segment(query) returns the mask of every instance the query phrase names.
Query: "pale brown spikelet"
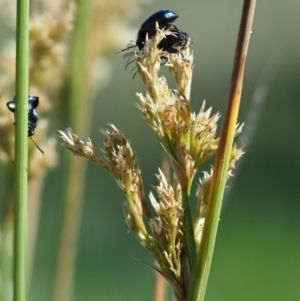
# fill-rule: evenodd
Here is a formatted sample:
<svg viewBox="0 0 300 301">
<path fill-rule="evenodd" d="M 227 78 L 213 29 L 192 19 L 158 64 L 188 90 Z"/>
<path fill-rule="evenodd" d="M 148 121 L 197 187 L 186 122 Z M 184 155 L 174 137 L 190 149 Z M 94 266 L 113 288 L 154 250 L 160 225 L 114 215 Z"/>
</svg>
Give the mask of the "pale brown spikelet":
<svg viewBox="0 0 300 301">
<path fill-rule="evenodd" d="M 158 202 L 152 193 L 150 195 L 150 201 L 157 214 L 158 218 L 153 219 L 151 223 L 151 227 L 157 246 L 164 247 L 161 251 L 168 255 L 171 269 L 175 271 L 180 263 L 180 258 L 179 258 L 181 250 L 177 247 L 184 241 L 183 236 L 183 211 L 181 197 L 181 191 L 180 186 L 175 179 L 173 188 L 169 183 L 160 169 L 157 177 L 159 181 L 159 185 L 154 188 L 159 198 Z"/>
<path fill-rule="evenodd" d="M 197 205 L 193 222 L 194 226 L 196 246 L 199 249 L 202 236 L 202 233 L 205 220 L 207 203 L 208 201 L 208 196 L 212 178 L 213 172 L 213 168 L 211 168 L 210 172 L 204 172 L 202 177 L 199 181 L 198 187 L 196 192 L 197 200 Z M 228 170 L 227 175 L 227 179 L 233 175 L 233 171 L 236 163 L 241 157 L 244 154 L 243 149 L 244 147 L 237 148 L 235 143 L 232 148 L 231 156 Z M 241 127 L 237 127 L 237 132 L 241 132 Z"/>
<path fill-rule="evenodd" d="M 205 110 L 205 101 L 198 114 L 192 113 L 190 105 L 190 96 L 193 62 L 193 57 L 188 46 L 181 50 L 179 54 L 169 54 L 156 48 L 160 42 L 170 32 L 157 29 L 157 34 L 153 41 L 149 41 L 145 47 L 144 51 L 136 57 L 137 67 L 142 79 L 146 87 L 147 91 L 146 96 L 138 92 L 137 96 L 140 101 L 138 107 L 146 121 L 153 129 L 157 135 L 161 143 L 171 158 L 171 162 L 180 183 L 183 187 L 187 187 L 188 183 L 193 177 L 197 169 L 210 157 L 214 154 L 217 148 L 218 140 L 215 136 L 219 114 L 211 115 L 211 109 Z M 169 61 L 166 65 L 170 70 L 174 78 L 176 85 L 176 90 L 171 90 L 163 76 L 159 76 L 159 72 L 162 57 L 168 57 Z"/>
<path fill-rule="evenodd" d="M 154 131 L 162 145 L 168 154 L 175 174 L 172 182 L 160 169 L 157 176 L 159 184 L 154 188 L 155 193 L 150 193 L 149 199 L 156 215 L 152 215 L 147 204 L 138 161 L 127 139 L 115 126 L 111 125 L 111 130 L 101 130 L 104 137 L 104 156 L 95 155 L 94 147 L 88 138 L 79 138 L 69 130 L 60 133 L 64 141 L 64 146 L 75 154 L 85 157 L 104 168 L 115 178 L 126 197 L 123 207 L 125 220 L 130 230 L 141 244 L 153 253 L 159 266 L 154 268 L 169 281 L 174 291 L 177 300 L 186 300 L 190 274 L 190 267 L 187 261 L 187 247 L 184 224 L 185 214 L 183 207 L 183 191 L 188 192 L 195 174 L 202 164 L 215 154 L 220 140 L 216 135 L 217 125 L 220 115 L 211 113 L 212 109 L 206 109 L 204 101 L 198 114 L 191 112 L 190 96 L 193 62 L 193 58 L 188 45 L 177 53 L 170 54 L 157 48 L 161 40 L 172 32 L 157 29 L 157 34 L 152 40 L 148 40 L 144 48 L 135 57 L 138 71 L 146 88 L 146 94 L 138 93 L 139 104 L 137 105 L 145 120 Z M 213 170 L 209 173 L 205 172 L 197 191 L 197 207 L 193 221 L 195 233 L 196 248 L 199 249 L 205 217 L 207 202 Z M 167 59 L 165 66 L 169 67 L 177 88 L 171 91 L 165 78 L 159 75 L 162 59 Z M 231 176 L 232 170 L 243 152 L 233 145 L 231 160 L 227 176 Z M 236 127 L 236 135 L 241 132 L 241 127 Z M 151 233 L 147 231 L 146 221 L 150 227 Z M 93 150 L 87 152 L 87 148 Z"/>
<path fill-rule="evenodd" d="M 66 129 L 68 130 L 63 131 L 59 131 L 60 137 L 64 141 L 61 145 L 71 151 L 74 155 L 85 157 L 94 162 L 94 163 L 98 163 L 98 156 L 91 141 L 89 137 L 85 136 L 80 138 L 75 134 L 73 132 L 71 128 Z M 99 165 L 103 164 L 101 158 Z"/>
<path fill-rule="evenodd" d="M 197 204 L 194 218 L 193 222 L 194 226 L 194 230 L 195 236 L 196 247 L 199 248 L 202 236 L 203 226 L 204 226 L 206 210 L 210 185 L 213 172 L 213 169 L 211 168 L 210 172 L 203 172 L 203 177 L 199 179 L 199 182 L 198 187 L 196 192 L 197 200 Z"/>
<path fill-rule="evenodd" d="M 70 128 L 65 131 L 59 131 L 61 137 L 64 141 L 63 146 L 68 149 L 74 154 L 87 158 L 96 164 L 106 169 L 116 180 L 119 186 L 123 190 L 128 202 L 124 208 L 126 219 L 131 230 L 139 240 L 144 238 L 149 243 L 149 237 L 143 221 L 143 216 L 151 217 L 151 214 L 146 202 L 139 164 L 137 159 L 131 148 L 127 139 L 115 126 L 111 125 L 112 131 L 102 130 L 101 131 L 104 137 L 104 144 L 103 157 L 97 154 L 91 140 L 87 137 L 79 138 Z M 138 232 L 136 229 L 136 224 L 138 228 Z"/>
</svg>

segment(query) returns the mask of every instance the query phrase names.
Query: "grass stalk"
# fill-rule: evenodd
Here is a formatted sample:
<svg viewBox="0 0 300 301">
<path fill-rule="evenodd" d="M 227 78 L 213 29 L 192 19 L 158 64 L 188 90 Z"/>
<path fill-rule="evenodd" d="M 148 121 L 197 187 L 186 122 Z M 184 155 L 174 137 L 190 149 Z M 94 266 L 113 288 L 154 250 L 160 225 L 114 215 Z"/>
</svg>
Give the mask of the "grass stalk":
<svg viewBox="0 0 300 301">
<path fill-rule="evenodd" d="M 36 250 L 36 242 L 39 229 L 40 214 L 40 210 L 42 205 L 41 198 L 42 191 L 44 186 L 44 176 L 29 178 L 28 181 L 28 204 L 27 208 L 28 224 L 27 249 L 27 283 L 30 292 L 31 285 L 32 275 Z"/>
<path fill-rule="evenodd" d="M 195 239 L 194 230 L 191 211 L 189 201 L 189 195 L 188 190 L 182 190 L 182 201 L 184 213 L 184 225 L 187 248 L 190 266 L 191 272 L 194 270 L 196 261 L 196 250 Z"/>
<path fill-rule="evenodd" d="M 244 0 L 239 32 L 237 43 L 231 83 L 227 107 L 224 120 L 220 141 L 216 158 L 208 202 L 207 210 L 202 239 L 195 272 L 192 279 L 188 301 L 203 301 L 205 296 L 206 289 L 213 253 L 224 192 L 226 182 L 229 163 L 237 120 L 242 90 L 242 86 L 245 66 L 247 53 L 250 37 L 256 0 Z"/>
<path fill-rule="evenodd" d="M 165 297 L 166 293 L 167 283 L 165 279 L 160 273 L 156 272 L 155 273 L 155 278 L 154 295 L 154 301 L 165 301 L 166 299 Z"/>
<path fill-rule="evenodd" d="M 63 221 L 61 243 L 58 258 L 53 300 L 58 301 L 66 301 L 72 299 L 73 284 L 75 271 L 75 260 L 76 260 L 81 214 L 83 203 L 83 194 L 86 162 L 73 157 L 66 159 L 65 176 L 65 182 L 63 196 L 65 203 L 65 213 Z M 69 107 L 66 112 L 66 119 L 71 126 L 80 132 L 88 132 L 90 127 L 91 104 L 88 103 L 91 96 L 87 87 L 88 79 L 89 53 L 88 42 L 90 37 L 89 32 L 91 21 L 91 15 L 93 0 L 78 0 L 77 16 L 76 20 L 71 48 L 69 67 L 70 71 L 68 75 L 67 84 L 68 89 L 67 94 Z"/>
<path fill-rule="evenodd" d="M 88 119 L 84 116 L 86 111 L 84 108 L 89 106 L 88 101 L 90 94 L 88 93 L 89 89 L 86 88 L 87 83 L 89 83 L 87 71 L 88 71 L 89 53 L 89 46 L 90 32 L 92 9 L 94 1 L 92 0 L 78 0 L 77 3 L 76 21 L 71 45 L 69 67 L 69 72 L 67 75 L 67 82 L 68 106 L 66 114 L 68 120 L 68 124 L 75 128 L 76 130 L 80 130 L 86 126 L 83 125 L 87 124 Z"/>
<path fill-rule="evenodd" d="M 13 301 L 25 301 L 27 292 L 26 285 L 26 246 L 27 218 L 27 177 L 28 155 L 28 139 L 27 135 L 28 121 L 28 86 L 29 76 L 28 72 L 29 68 L 29 0 L 17 0 L 17 7 L 16 42 L 16 108 L 15 120 L 16 118 L 15 137 L 14 188 L 14 278 L 14 297 Z"/>
</svg>

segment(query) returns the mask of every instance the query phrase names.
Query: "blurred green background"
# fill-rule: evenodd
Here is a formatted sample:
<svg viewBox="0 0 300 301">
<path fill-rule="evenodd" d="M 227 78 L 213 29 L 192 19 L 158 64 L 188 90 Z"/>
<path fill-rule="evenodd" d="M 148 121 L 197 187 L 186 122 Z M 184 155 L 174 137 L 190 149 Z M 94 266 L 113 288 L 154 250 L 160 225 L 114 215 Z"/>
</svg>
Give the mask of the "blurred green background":
<svg viewBox="0 0 300 301">
<path fill-rule="evenodd" d="M 246 69 L 239 122 L 244 122 L 253 108 L 252 100 L 263 71 L 271 66 L 270 79 L 266 82 L 268 90 L 259 118 L 252 124 L 245 124 L 245 128 L 255 126 L 256 130 L 252 143 L 245 146 L 246 151 L 234 182 L 228 189 L 220 223 L 207 294 L 206 301 L 220 300 L 231 301 L 300 300 L 300 187 L 299 183 L 300 175 L 299 137 L 300 123 L 300 0 L 264 0 L 257 3 Z M 90 300 L 153 300 L 154 273 L 150 268 L 138 262 L 135 258 L 152 263 L 153 259 L 135 240 L 127 231 L 122 211 L 124 197 L 114 181 L 106 172 L 89 163 L 76 273 L 74 301 Z M 152 13 L 163 8 L 172 9 L 181 16 L 175 21 L 177 26 L 188 33 L 195 41 L 192 48 L 195 56 L 195 63 L 192 87 L 192 108 L 198 110 L 203 100 L 217 112 L 224 114 L 229 87 L 234 54 L 242 5 L 242 1 L 171 1 L 164 0 L 141 5 L 129 14 L 128 24 L 137 28 Z M 96 146 L 102 147 L 102 137 L 97 130 L 112 122 L 129 138 L 141 162 L 146 192 L 150 191 L 152 185 L 158 183 L 154 175 L 161 164 L 162 150 L 152 131 L 145 123 L 135 106 L 137 100 L 134 93 L 146 91 L 137 75 L 133 81 L 130 74 L 124 70 L 124 61 L 120 55 L 109 58 L 111 66 L 111 80 L 96 98 L 91 137 Z M 63 206 L 58 201 L 58 167 L 48 173 L 44 192 L 42 214 L 30 301 L 50 301 L 53 287 L 56 260 Z M 58 153 L 67 152 L 63 148 Z"/>
</svg>

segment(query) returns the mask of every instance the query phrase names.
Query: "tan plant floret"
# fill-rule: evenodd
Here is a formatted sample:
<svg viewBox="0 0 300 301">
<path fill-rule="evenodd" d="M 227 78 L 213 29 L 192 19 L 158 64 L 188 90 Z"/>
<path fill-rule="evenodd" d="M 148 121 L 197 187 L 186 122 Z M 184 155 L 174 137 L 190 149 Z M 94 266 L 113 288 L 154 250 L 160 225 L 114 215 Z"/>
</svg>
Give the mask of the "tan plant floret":
<svg viewBox="0 0 300 301">
<path fill-rule="evenodd" d="M 154 187 L 155 194 L 150 192 L 149 199 L 155 214 L 151 213 L 146 199 L 139 165 L 138 161 L 125 136 L 117 130 L 115 126 L 111 125 L 112 131 L 101 131 L 104 137 L 104 144 L 103 157 L 97 154 L 91 141 L 88 137 L 80 138 L 69 129 L 65 131 L 60 131 L 60 136 L 64 141 L 63 146 L 75 154 L 86 158 L 106 169 L 116 180 L 126 197 L 123 207 L 125 220 L 130 230 L 141 244 L 153 253 L 159 266 L 154 268 L 166 278 L 172 286 L 177 300 L 185 300 L 189 283 L 190 267 L 187 261 L 187 243 L 184 219 L 186 213 L 183 204 L 183 190 L 189 190 L 196 172 L 202 165 L 206 161 L 215 154 L 218 147 L 219 139 L 216 135 L 219 113 L 211 115 L 212 108 L 206 110 L 204 101 L 198 114 L 191 112 L 190 96 L 193 61 L 188 42 L 184 49 L 178 49 L 178 53 L 170 54 L 157 48 L 159 44 L 167 35 L 174 34 L 157 28 L 157 33 L 153 40 L 148 40 L 142 51 L 136 54 L 135 58 L 138 70 L 146 88 L 146 96 L 141 93 L 136 94 L 139 100 L 138 108 L 146 121 L 154 131 L 162 145 L 168 154 L 174 171 L 174 178 L 171 184 L 160 169 L 157 176 L 159 184 Z M 196 248 L 198 251 L 201 240 L 202 230 L 205 219 L 208 192 L 210 187 L 212 172 L 205 172 L 197 191 L 197 206 L 193 221 L 195 236 Z M 159 75 L 162 60 L 168 60 L 165 64 L 170 70 L 176 84 L 176 89 L 171 91 L 165 78 Z M 231 161 L 227 176 L 231 176 L 236 162 L 243 153 L 241 149 L 237 149 L 235 145 L 232 149 Z M 237 126 L 236 135 L 240 133 L 242 128 Z"/>
</svg>

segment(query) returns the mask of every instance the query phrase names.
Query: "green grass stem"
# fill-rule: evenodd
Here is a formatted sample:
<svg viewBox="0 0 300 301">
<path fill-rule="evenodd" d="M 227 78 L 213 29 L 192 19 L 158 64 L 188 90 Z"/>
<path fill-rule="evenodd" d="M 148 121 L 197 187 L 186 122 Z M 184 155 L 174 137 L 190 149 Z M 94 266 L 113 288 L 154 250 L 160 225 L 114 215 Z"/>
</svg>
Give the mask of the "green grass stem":
<svg viewBox="0 0 300 301">
<path fill-rule="evenodd" d="M 28 72 L 29 68 L 29 0 L 17 0 L 17 7 L 16 42 L 16 111 L 15 118 L 16 122 L 15 133 L 15 149 L 14 172 L 14 260 L 14 279 L 13 287 L 14 301 L 25 301 L 27 292 L 26 283 L 26 247 L 27 219 L 27 177 L 28 155 L 28 139 L 27 135 L 28 121 L 28 86 L 29 76 Z"/>
<path fill-rule="evenodd" d="M 188 301 L 203 301 L 205 296 L 206 289 L 213 253 L 216 237 L 220 214 L 228 170 L 237 120 L 240 102 L 245 65 L 255 7 L 256 0 L 244 0 L 243 8 L 234 62 L 231 84 L 226 112 L 215 163 L 212 181 L 209 196 L 205 223 L 195 272 L 192 279 Z"/>
<path fill-rule="evenodd" d="M 184 213 L 184 225 L 187 248 L 191 272 L 194 270 L 196 261 L 196 250 L 195 239 L 193 223 L 191 211 L 189 201 L 189 194 L 187 190 L 182 190 L 182 201 Z"/>
<path fill-rule="evenodd" d="M 53 300 L 58 301 L 67 301 L 72 299 L 75 265 L 78 246 L 79 229 L 83 202 L 83 195 L 85 179 L 86 162 L 75 157 L 71 156 L 65 160 L 63 194 L 63 200 L 65 203 L 65 212 L 63 220 L 61 243 L 58 257 L 56 277 Z M 77 14 L 70 50 L 69 72 L 67 76 L 67 93 L 68 105 L 65 114 L 68 126 L 81 133 L 88 133 L 90 127 L 92 106 L 90 102 L 90 94 L 88 89 L 89 77 L 88 71 L 89 63 L 89 53 L 90 25 L 91 27 L 93 0 L 78 0 Z"/>
<path fill-rule="evenodd" d="M 74 131 L 82 130 L 83 124 L 87 124 L 86 116 L 82 117 L 85 111 L 84 104 L 87 108 L 90 94 L 86 86 L 88 81 L 89 75 L 87 74 L 89 58 L 89 49 L 90 29 L 92 16 L 93 0 L 77 0 L 77 9 L 75 26 L 72 39 L 70 52 L 69 71 L 67 75 L 67 82 L 68 106 L 66 114 L 68 118 L 68 125 L 74 129 Z"/>
</svg>

